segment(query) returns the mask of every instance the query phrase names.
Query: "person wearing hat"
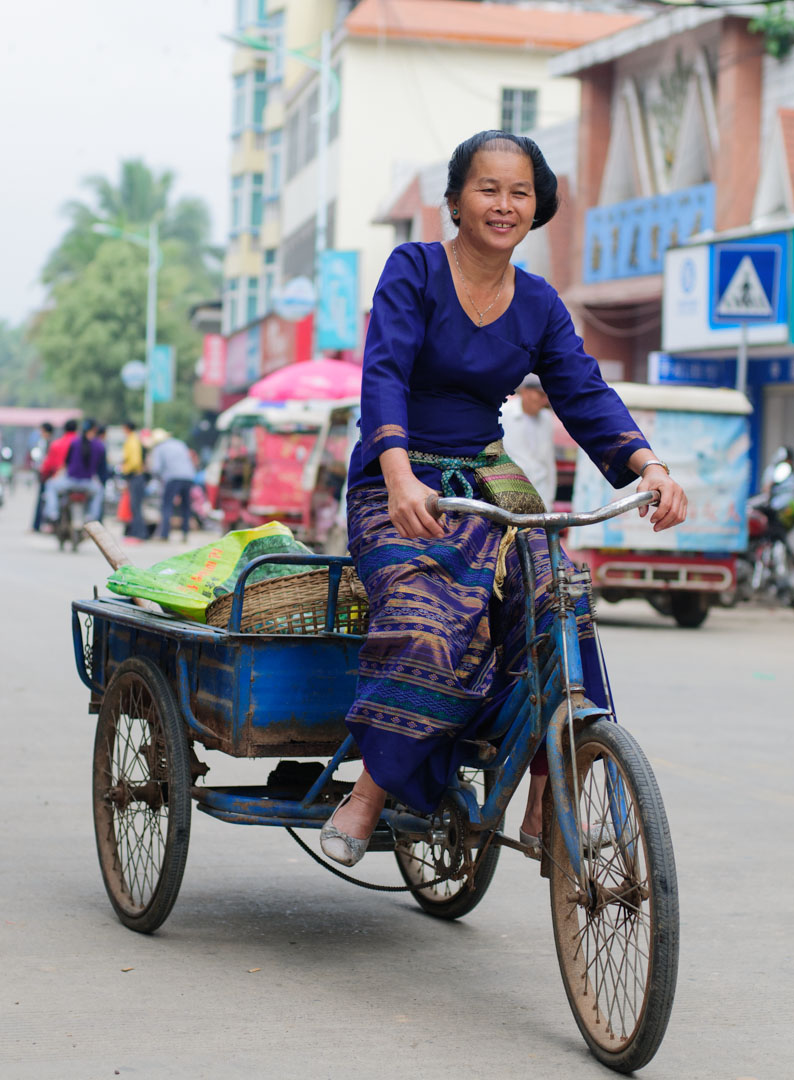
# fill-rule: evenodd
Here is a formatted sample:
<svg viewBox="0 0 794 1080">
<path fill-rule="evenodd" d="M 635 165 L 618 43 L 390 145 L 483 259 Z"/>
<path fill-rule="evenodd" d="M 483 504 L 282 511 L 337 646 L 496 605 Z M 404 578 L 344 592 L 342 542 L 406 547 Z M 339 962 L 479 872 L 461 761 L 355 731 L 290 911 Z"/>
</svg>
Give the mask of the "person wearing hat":
<svg viewBox="0 0 794 1080">
<path fill-rule="evenodd" d="M 182 521 L 183 537 L 187 541 L 189 533 L 191 508 L 190 503 L 191 490 L 195 479 L 195 469 L 189 449 L 183 441 L 176 438 L 162 428 L 157 428 L 152 431 L 149 441 L 150 449 L 147 462 L 149 472 L 160 480 L 163 486 L 160 532 L 161 539 L 168 540 L 171 521 L 177 499 L 179 501 Z"/>
<path fill-rule="evenodd" d="M 503 440 L 505 450 L 531 481 L 541 498 L 547 510 L 552 510 L 557 484 L 557 473 L 553 438 L 554 434 L 553 420 L 547 397 L 538 376 L 532 372 L 524 378 L 513 397 L 505 404 L 501 416 L 501 422 L 504 433 Z"/>
</svg>

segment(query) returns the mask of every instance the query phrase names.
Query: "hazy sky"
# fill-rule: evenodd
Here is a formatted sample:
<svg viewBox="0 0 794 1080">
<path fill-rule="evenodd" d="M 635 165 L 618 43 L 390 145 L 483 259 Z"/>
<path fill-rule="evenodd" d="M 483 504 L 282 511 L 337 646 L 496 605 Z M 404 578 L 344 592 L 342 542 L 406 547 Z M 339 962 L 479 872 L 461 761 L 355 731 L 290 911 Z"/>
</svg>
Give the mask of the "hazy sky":
<svg viewBox="0 0 794 1080">
<path fill-rule="evenodd" d="M 117 180 L 119 160 L 138 156 L 155 169 L 172 169 L 177 175 L 175 193 L 204 197 L 212 214 L 214 240 L 222 242 L 227 224 L 227 167 L 231 103 L 230 64 L 233 47 L 219 36 L 233 30 L 233 0 L 29 0 L 21 2 L 0 2 L 0 318 L 19 323 L 44 298 L 36 279 L 46 258 L 67 227 L 61 211 L 66 200 L 89 197 L 80 180 L 96 172 Z"/>
</svg>

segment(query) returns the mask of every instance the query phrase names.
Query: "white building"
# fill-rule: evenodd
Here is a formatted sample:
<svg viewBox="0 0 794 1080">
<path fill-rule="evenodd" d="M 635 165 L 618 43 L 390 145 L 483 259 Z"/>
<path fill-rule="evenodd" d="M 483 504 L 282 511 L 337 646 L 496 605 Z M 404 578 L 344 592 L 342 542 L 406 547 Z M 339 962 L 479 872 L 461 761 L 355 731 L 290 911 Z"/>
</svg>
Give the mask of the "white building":
<svg viewBox="0 0 794 1080">
<path fill-rule="evenodd" d="M 521 134 L 566 123 L 578 115 L 579 85 L 576 79 L 552 79 L 546 68 L 550 57 L 636 23 L 637 14 L 608 14 L 558 7 L 554 10 L 446 0 L 361 0 L 333 36 L 332 64 L 340 82 L 340 105 L 331 118 L 327 174 L 328 247 L 361 253 L 360 300 L 362 311 L 368 309 L 378 277 L 394 241 L 394 228 L 377 222 L 382 211 L 422 167 L 446 161 L 457 144 L 480 129 L 501 128 Z M 300 275 L 313 276 L 316 212 L 318 203 L 317 144 L 318 77 L 311 71 L 286 94 L 280 269 L 284 280 Z M 439 175 L 436 202 L 441 205 L 446 177 Z"/>
</svg>

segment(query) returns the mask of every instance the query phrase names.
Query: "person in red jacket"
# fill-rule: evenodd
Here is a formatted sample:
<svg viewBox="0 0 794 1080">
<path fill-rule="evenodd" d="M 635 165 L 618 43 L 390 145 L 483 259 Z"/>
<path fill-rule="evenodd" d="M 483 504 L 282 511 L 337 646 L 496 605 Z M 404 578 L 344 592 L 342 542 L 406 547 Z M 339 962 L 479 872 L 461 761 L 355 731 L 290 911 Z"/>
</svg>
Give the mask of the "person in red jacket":
<svg viewBox="0 0 794 1080">
<path fill-rule="evenodd" d="M 67 455 L 71 444 L 77 435 L 78 423 L 75 418 L 65 421 L 63 434 L 51 442 L 40 468 L 40 478 L 43 483 L 58 473 L 65 467 Z"/>
</svg>

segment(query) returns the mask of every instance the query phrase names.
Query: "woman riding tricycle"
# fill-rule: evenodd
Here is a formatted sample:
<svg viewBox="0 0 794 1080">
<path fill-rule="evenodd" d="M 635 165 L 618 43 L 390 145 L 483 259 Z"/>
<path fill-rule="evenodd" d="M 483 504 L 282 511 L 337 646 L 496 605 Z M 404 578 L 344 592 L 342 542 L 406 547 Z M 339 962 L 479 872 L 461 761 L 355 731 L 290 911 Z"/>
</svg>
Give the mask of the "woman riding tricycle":
<svg viewBox="0 0 794 1080">
<path fill-rule="evenodd" d="M 75 604 L 95 624 L 90 666 L 76 635 L 78 666 L 99 712 L 94 779 L 98 848 L 108 894 L 124 923 L 149 932 L 162 922 L 174 901 L 186 855 L 190 800 L 222 820 L 320 829 L 321 849 L 334 862 L 352 867 L 368 851 L 393 850 L 407 886 L 426 912 L 449 919 L 465 915 L 478 903 L 491 881 L 502 846 L 539 860 L 541 874 L 550 878 L 555 941 L 567 994 L 578 1025 L 597 1058 L 620 1072 L 640 1068 L 656 1053 L 670 1015 L 677 965 L 677 902 L 674 861 L 663 806 L 650 767 L 632 737 L 617 725 L 593 613 L 588 575 L 577 570 L 559 547 L 561 530 L 638 508 L 657 531 L 679 524 L 686 515 L 686 498 L 586 353 L 557 294 L 547 283 L 512 266 L 509 255 L 530 229 L 542 227 L 557 211 L 556 179 L 533 141 L 501 132 L 483 132 L 457 147 L 450 163 L 446 200 L 457 232 L 451 243 L 401 245 L 390 257 L 376 292 L 364 359 L 361 432 L 349 469 L 348 515 L 351 555 L 368 600 L 368 634 L 361 634 L 362 593 L 341 601 L 348 560 L 325 556 L 266 556 L 249 564 L 238 579 L 222 628 L 191 626 L 108 600 Z M 638 493 L 588 515 L 551 514 L 500 447 L 499 404 L 533 370 L 568 430 L 617 488 L 639 478 Z M 246 633 L 252 575 L 267 560 L 327 566 L 328 598 L 321 633 L 311 636 Z M 283 761 L 262 788 L 210 788 L 195 744 L 242 756 L 304 757 L 330 753 L 328 764 Z M 517 839 L 503 832 L 505 811 L 528 767 L 531 788 Z M 335 777 L 341 762 L 361 757 L 364 770 L 353 786 Z"/>
</svg>

